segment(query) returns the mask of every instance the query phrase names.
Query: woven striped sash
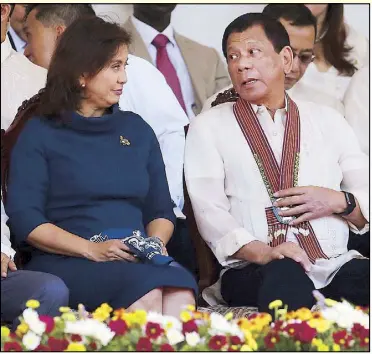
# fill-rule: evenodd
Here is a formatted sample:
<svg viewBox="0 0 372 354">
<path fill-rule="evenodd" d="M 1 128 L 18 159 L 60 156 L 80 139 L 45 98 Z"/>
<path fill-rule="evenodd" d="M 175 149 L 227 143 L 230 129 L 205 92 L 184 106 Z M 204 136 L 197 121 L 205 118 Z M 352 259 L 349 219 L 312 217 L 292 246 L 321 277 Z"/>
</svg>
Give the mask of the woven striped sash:
<svg viewBox="0 0 372 354">
<path fill-rule="evenodd" d="M 288 107 L 282 153 L 282 158 L 280 166 L 278 164 L 265 134 L 251 105 L 239 97 L 233 108 L 234 114 L 241 129 L 249 145 L 258 167 L 263 180 L 272 203 L 277 199 L 272 195 L 277 191 L 294 187 L 298 185 L 298 175 L 300 152 L 300 120 L 298 108 L 287 94 Z M 295 227 L 287 225 L 291 218 L 280 217 L 277 213 L 279 209 L 272 206 L 265 209 L 268 226 L 268 242 L 271 247 L 275 247 L 286 241 L 288 229 L 290 228 L 297 240 L 300 246 L 306 253 L 311 262 L 315 263 L 316 259 L 322 258 L 329 259 L 322 250 L 314 231 L 309 222 L 303 222 Z"/>
</svg>

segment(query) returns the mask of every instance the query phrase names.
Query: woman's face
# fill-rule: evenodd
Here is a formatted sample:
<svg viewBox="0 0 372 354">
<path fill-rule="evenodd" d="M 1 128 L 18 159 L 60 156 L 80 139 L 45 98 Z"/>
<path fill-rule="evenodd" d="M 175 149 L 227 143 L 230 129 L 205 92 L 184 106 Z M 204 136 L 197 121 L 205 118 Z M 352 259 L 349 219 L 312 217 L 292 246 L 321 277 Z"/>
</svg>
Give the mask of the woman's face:
<svg viewBox="0 0 372 354">
<path fill-rule="evenodd" d="M 91 106 L 94 110 L 108 108 L 114 104 L 118 103 L 125 83 L 127 82 L 126 68 L 128 55 L 128 47 L 124 45 L 118 48 L 118 50 L 115 56 L 110 61 L 106 67 L 101 70 L 98 74 L 91 78 L 80 77 L 80 83 L 84 88 L 84 95 L 86 98 L 83 103 L 84 107 Z"/>
<path fill-rule="evenodd" d="M 317 18 L 323 14 L 325 14 L 328 8 L 328 4 L 305 4 L 306 7 L 312 12 L 313 16 L 314 16 Z"/>
</svg>

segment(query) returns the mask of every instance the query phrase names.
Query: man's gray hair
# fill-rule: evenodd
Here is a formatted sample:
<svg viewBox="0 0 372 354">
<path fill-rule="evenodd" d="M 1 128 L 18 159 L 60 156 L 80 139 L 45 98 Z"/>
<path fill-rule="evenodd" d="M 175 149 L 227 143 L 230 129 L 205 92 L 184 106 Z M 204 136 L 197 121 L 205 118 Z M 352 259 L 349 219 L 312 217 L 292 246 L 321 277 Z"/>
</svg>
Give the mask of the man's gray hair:
<svg viewBox="0 0 372 354">
<path fill-rule="evenodd" d="M 37 9 L 36 19 L 42 23 L 46 27 L 59 25 L 63 25 L 67 27 L 76 20 L 83 17 L 92 16 L 96 15 L 94 10 L 91 4 L 30 4 L 26 6 L 26 10 L 25 19 L 26 19 L 32 10 Z"/>
</svg>

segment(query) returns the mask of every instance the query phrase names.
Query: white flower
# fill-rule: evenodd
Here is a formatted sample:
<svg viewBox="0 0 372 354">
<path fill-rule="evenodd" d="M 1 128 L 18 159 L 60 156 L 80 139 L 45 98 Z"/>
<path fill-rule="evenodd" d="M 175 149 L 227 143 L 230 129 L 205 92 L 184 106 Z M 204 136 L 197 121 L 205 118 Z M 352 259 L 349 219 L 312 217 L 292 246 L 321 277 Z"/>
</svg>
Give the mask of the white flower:
<svg viewBox="0 0 372 354">
<path fill-rule="evenodd" d="M 156 323 L 161 325 L 163 329 L 167 330 L 171 329 L 175 329 L 181 332 L 182 328 L 182 324 L 179 319 L 176 318 L 172 316 L 167 316 L 154 312 L 149 312 L 147 315 L 147 322 L 151 322 Z"/>
<path fill-rule="evenodd" d="M 169 329 L 166 333 L 168 341 L 170 345 L 175 345 L 181 342 L 185 339 L 183 334 L 179 331 L 175 329 Z"/>
<path fill-rule="evenodd" d="M 36 334 L 41 336 L 45 331 L 46 329 L 46 325 L 44 322 L 40 321 L 39 317 L 36 311 L 31 308 L 28 308 L 23 311 L 23 318 L 25 322 L 29 327 L 31 331 L 32 331 Z"/>
<path fill-rule="evenodd" d="M 237 324 L 234 322 L 230 322 L 223 316 L 217 313 L 213 313 L 210 315 L 211 327 L 209 330 L 209 334 L 214 335 L 222 335 L 229 334 L 238 336 L 240 338 L 244 338 L 244 335 Z"/>
<path fill-rule="evenodd" d="M 36 349 L 40 344 L 41 340 L 41 337 L 31 331 L 28 331 L 23 337 L 22 342 L 26 349 L 32 351 Z"/>
<path fill-rule="evenodd" d="M 78 334 L 82 336 L 87 336 L 92 337 L 98 340 L 105 346 L 108 344 L 115 335 L 115 333 L 108 328 L 106 324 L 90 318 L 86 319 L 73 322 L 67 321 L 65 328 L 65 333 Z"/>
<path fill-rule="evenodd" d="M 197 345 L 200 341 L 200 337 L 198 333 L 196 332 L 192 332 L 190 333 L 186 333 L 186 341 L 189 346 L 193 347 Z"/>
</svg>

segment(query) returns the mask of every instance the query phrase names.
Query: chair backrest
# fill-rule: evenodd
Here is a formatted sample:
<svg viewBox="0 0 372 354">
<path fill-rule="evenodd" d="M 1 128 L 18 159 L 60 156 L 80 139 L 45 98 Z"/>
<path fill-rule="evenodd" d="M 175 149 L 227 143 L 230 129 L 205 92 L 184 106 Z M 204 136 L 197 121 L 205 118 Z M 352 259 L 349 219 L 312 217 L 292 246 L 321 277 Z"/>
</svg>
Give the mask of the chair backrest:
<svg viewBox="0 0 372 354">
<path fill-rule="evenodd" d="M 19 136 L 24 126 L 29 119 L 34 116 L 35 112 L 38 107 L 42 93 L 45 91 L 42 88 L 38 93 L 28 100 L 25 100 L 22 104 L 18 109 L 17 113 L 14 120 L 6 131 L 2 130 L 1 133 L 1 181 L 2 197 L 5 203 L 7 195 L 7 187 L 9 175 L 10 159 L 12 149 L 16 143 Z"/>
</svg>

